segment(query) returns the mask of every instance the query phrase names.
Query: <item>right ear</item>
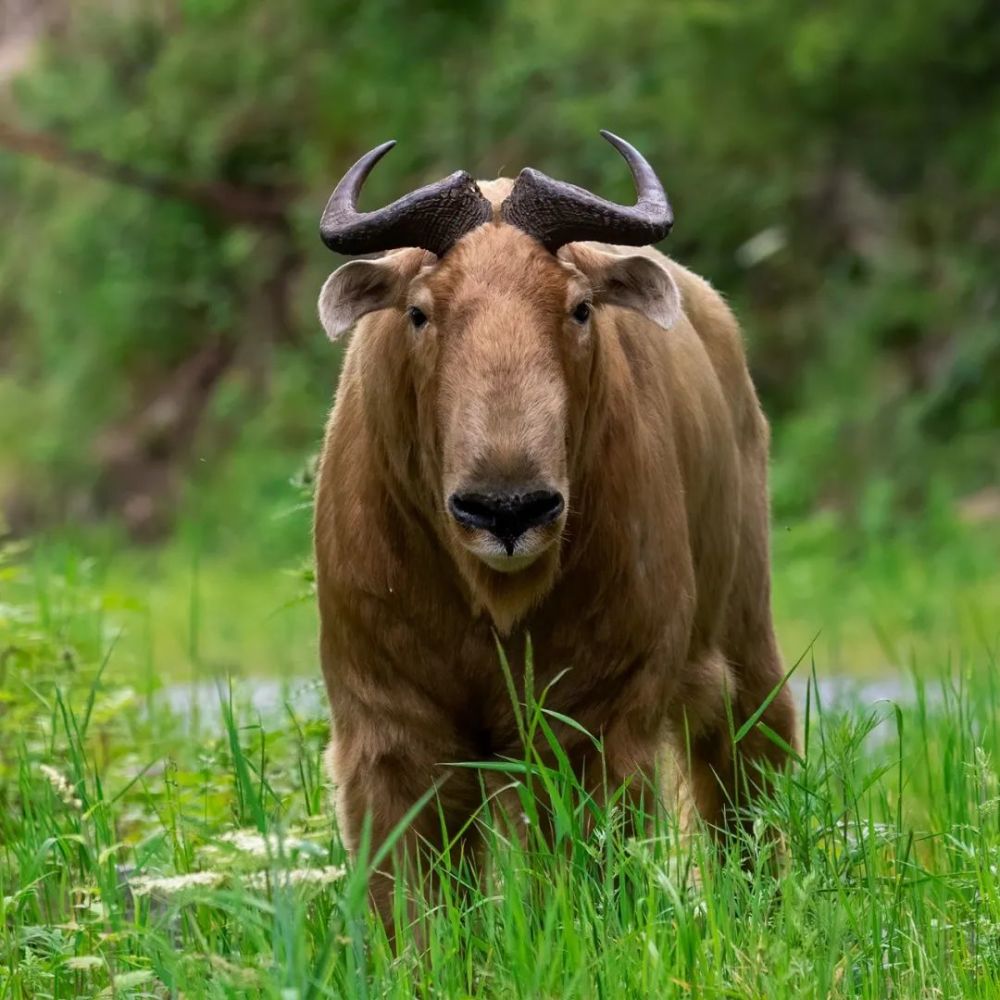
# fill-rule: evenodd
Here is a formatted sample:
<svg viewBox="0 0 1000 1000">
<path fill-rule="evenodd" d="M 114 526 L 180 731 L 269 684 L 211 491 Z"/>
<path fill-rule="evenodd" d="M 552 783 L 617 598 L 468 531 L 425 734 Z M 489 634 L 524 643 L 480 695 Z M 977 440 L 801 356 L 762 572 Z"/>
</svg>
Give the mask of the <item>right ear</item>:
<svg viewBox="0 0 1000 1000">
<path fill-rule="evenodd" d="M 322 287 L 318 302 L 319 318 L 330 340 L 336 340 L 355 325 L 366 314 L 391 307 L 400 302 L 410 281 L 430 255 L 422 251 L 407 250 L 371 260 L 357 260 L 346 263 L 330 275 Z"/>
</svg>

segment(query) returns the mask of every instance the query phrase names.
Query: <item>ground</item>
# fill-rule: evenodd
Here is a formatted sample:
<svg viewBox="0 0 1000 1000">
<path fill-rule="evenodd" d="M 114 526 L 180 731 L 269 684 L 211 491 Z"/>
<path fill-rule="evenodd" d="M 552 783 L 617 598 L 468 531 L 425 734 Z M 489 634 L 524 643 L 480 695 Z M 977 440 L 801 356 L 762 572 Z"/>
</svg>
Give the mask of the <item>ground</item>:
<svg viewBox="0 0 1000 1000">
<path fill-rule="evenodd" d="M 490 869 L 473 883 L 458 858 L 441 861 L 445 899 L 419 918 L 419 933 L 402 925 L 397 956 L 367 912 L 364 879 L 377 858 L 346 859 L 333 823 L 321 760 L 327 725 L 315 697 L 257 714 L 247 707 L 257 678 L 287 678 L 292 689 L 316 682 L 314 621 L 307 575 L 188 537 L 155 554 L 122 553 L 112 542 L 52 540 L 5 552 L 0 582 L 0 996 L 549 997 L 994 997 L 1000 994 L 1000 815 L 997 663 L 1000 547 L 996 526 L 943 523 L 860 543 L 829 516 L 775 529 L 775 608 L 784 648 L 802 704 L 806 751 L 758 818 L 753 872 L 716 859 L 703 835 L 681 836 L 671 815 L 658 813 L 647 836 L 625 838 L 618 809 L 596 812 L 592 834 L 582 834 L 587 808 L 568 773 L 543 769 L 531 756 L 502 765 L 523 791 L 528 846 L 509 844 L 484 811 L 477 819 L 490 843 Z M 869 679 L 893 677 L 889 702 L 830 701 L 824 678 L 846 672 Z M 165 685 L 216 681 L 181 708 L 164 697 Z M 531 835 L 542 809 L 554 811 L 559 843 L 549 846 Z M 545 730 L 545 701 L 526 707 L 526 725 Z M 786 832 L 779 858 L 766 830 L 775 824 Z"/>
</svg>

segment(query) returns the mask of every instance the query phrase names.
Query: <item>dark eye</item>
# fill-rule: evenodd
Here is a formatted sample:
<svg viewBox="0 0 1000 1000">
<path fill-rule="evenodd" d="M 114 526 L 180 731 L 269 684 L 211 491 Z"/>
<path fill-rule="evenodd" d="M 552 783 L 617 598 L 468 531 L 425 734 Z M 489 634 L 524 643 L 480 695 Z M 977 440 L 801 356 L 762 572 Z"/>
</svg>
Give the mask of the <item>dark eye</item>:
<svg viewBox="0 0 1000 1000">
<path fill-rule="evenodd" d="M 572 313 L 573 318 L 579 323 L 582 324 L 587 322 L 591 315 L 591 307 L 589 303 L 584 301 L 578 304 Z"/>
<path fill-rule="evenodd" d="M 426 315 L 422 310 L 415 306 L 408 307 L 407 312 L 412 325 L 415 329 L 419 329 L 425 325 L 428 320 Z"/>
</svg>

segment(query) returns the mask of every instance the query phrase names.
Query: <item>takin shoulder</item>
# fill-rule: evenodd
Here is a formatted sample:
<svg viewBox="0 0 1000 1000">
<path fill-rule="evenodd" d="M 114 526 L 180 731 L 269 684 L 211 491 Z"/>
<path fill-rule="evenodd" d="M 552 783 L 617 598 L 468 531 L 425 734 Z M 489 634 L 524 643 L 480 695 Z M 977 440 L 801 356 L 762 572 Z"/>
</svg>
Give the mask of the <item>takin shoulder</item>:
<svg viewBox="0 0 1000 1000">
<path fill-rule="evenodd" d="M 605 249 L 624 255 L 642 254 L 654 260 L 668 271 L 676 284 L 680 294 L 682 317 L 677 323 L 688 323 L 702 344 L 731 412 L 738 439 L 743 442 L 767 440 L 769 433 L 767 422 L 761 409 L 748 367 L 742 330 L 736 318 L 720 293 L 705 279 L 652 247 L 605 246 Z"/>
</svg>

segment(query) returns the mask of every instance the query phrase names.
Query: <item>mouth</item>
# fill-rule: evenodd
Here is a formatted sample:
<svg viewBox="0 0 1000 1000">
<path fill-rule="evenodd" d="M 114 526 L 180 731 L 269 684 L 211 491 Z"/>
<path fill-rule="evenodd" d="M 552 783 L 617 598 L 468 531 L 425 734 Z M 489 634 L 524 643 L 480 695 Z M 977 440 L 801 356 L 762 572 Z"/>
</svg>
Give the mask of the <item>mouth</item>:
<svg viewBox="0 0 1000 1000">
<path fill-rule="evenodd" d="M 515 539 L 503 539 L 484 531 L 478 531 L 470 538 L 463 539 L 464 548 L 493 571 L 504 574 L 513 574 L 526 569 L 539 559 L 550 546 L 553 538 L 540 536 L 550 534 L 535 530 L 527 533 Z"/>
<path fill-rule="evenodd" d="M 533 552 L 525 552 L 519 553 L 515 551 L 498 553 L 480 552 L 474 554 L 491 569 L 500 573 L 512 574 L 525 569 L 534 563 L 544 550 L 540 550 Z"/>
</svg>

